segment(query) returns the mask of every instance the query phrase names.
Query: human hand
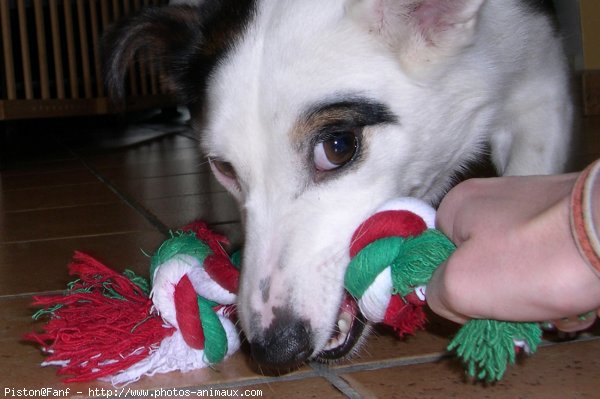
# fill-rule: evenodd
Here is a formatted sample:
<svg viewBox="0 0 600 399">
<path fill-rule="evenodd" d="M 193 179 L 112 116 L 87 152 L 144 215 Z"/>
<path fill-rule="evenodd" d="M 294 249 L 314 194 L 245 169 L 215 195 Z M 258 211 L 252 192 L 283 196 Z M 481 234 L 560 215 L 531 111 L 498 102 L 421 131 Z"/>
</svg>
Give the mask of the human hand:
<svg viewBox="0 0 600 399">
<path fill-rule="evenodd" d="M 566 321 L 559 321 L 564 317 L 583 314 L 600 307 L 600 281 L 579 253 L 571 234 L 569 218 L 569 197 L 578 174 L 550 176 L 508 177 L 488 179 L 474 179 L 459 184 L 443 200 L 437 213 L 437 227 L 457 245 L 457 249 L 449 259 L 436 270 L 427 288 L 427 301 L 433 311 L 446 318 L 463 324 L 472 318 L 525 321 L 559 320 L 556 324 L 561 330 L 573 331 L 581 328 L 591 320 L 581 321 L 572 317 Z"/>
</svg>

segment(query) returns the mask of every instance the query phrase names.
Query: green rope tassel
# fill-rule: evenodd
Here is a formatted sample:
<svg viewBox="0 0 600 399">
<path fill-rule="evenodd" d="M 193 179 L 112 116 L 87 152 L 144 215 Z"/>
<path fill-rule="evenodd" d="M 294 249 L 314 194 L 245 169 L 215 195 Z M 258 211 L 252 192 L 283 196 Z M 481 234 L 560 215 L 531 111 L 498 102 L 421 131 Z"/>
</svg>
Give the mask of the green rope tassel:
<svg viewBox="0 0 600 399">
<path fill-rule="evenodd" d="M 541 329 L 537 323 L 521 323 L 490 320 L 471 320 L 462 327 L 447 348 L 450 352 L 454 349 L 465 365 L 468 374 L 472 377 L 489 382 L 495 382 L 502 378 L 508 364 L 514 364 L 516 359 L 515 341 L 519 341 L 525 344 L 526 351 L 532 353 L 536 351 L 541 339 L 542 333 Z"/>
</svg>

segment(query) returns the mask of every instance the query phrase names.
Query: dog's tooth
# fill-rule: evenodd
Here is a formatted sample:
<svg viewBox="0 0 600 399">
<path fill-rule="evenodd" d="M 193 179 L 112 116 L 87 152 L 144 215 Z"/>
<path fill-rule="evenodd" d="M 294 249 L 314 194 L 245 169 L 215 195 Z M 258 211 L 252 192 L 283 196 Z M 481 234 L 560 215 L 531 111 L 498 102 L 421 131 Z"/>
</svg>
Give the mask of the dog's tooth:
<svg viewBox="0 0 600 399">
<path fill-rule="evenodd" d="M 348 321 L 344 318 L 340 318 L 338 321 L 337 325 L 339 329 L 340 333 L 342 333 L 343 334 L 348 332 L 350 327 Z"/>
<path fill-rule="evenodd" d="M 327 343 L 324 349 L 327 350 L 333 349 L 339 346 L 340 344 L 338 339 L 336 338 L 331 338 Z"/>
<path fill-rule="evenodd" d="M 342 320 L 343 320 L 349 325 L 352 323 L 353 319 L 354 316 L 350 313 L 345 311 L 341 313 L 340 318 Z"/>
</svg>

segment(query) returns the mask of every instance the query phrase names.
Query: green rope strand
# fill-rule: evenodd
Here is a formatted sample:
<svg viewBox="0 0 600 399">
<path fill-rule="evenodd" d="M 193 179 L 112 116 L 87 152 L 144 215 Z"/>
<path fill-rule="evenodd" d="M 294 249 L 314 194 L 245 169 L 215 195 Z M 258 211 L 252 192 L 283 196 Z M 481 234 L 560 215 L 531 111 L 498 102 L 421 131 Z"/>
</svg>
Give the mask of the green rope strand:
<svg viewBox="0 0 600 399">
<path fill-rule="evenodd" d="M 354 298 L 361 298 L 368 287 L 372 284 L 376 277 L 392 263 L 397 257 L 404 239 L 400 237 L 389 237 L 377 240 L 371 243 L 364 248 L 351 260 L 345 275 L 345 288 Z"/>
<path fill-rule="evenodd" d="M 195 258 L 202 264 L 207 256 L 212 253 L 212 251 L 207 244 L 197 239 L 193 232 L 177 232 L 169 239 L 163 242 L 151 259 L 150 274 L 152 280 L 157 267 L 171 259 L 178 254 L 183 254 L 191 256 Z"/>
<path fill-rule="evenodd" d="M 455 248 L 454 244 L 444 235 L 437 230 L 429 229 L 424 232 L 419 236 L 407 238 L 400 249 L 397 257 L 392 265 L 392 278 L 394 290 L 394 294 L 407 295 L 417 287 L 428 283 L 437 267 L 447 259 L 451 255 Z"/>
<path fill-rule="evenodd" d="M 197 297 L 201 323 L 204 334 L 205 341 L 204 346 L 204 353 L 209 363 L 218 363 L 227 355 L 228 345 L 226 333 L 222 324 L 218 316 L 213 309 L 214 303 L 200 296 Z"/>
</svg>

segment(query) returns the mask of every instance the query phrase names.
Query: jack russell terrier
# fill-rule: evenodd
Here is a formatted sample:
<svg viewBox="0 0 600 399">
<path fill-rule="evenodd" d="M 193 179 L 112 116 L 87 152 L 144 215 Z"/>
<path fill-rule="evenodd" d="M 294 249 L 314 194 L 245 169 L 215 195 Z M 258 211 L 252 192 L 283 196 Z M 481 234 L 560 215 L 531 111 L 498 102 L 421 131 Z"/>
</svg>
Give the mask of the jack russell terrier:
<svg viewBox="0 0 600 399">
<path fill-rule="evenodd" d="M 105 38 L 107 84 L 115 97 L 122 96 L 126 66 L 140 48 L 150 52 L 163 64 L 165 85 L 188 105 L 214 174 L 239 202 L 245 231 L 245 246 L 239 296 L 239 317 L 254 358 L 262 366 L 280 369 L 294 368 L 308 359 L 334 360 L 352 353 L 367 330 L 355 302 L 344 293 L 343 284 L 350 238 L 358 225 L 382 203 L 399 196 L 414 196 L 435 203 L 446 192 L 465 165 L 488 151 L 499 175 L 547 174 L 563 171 L 569 151 L 572 117 L 568 70 L 559 35 L 543 0 L 190 0 L 160 8 L 149 8 L 116 26 Z"/>
</svg>

